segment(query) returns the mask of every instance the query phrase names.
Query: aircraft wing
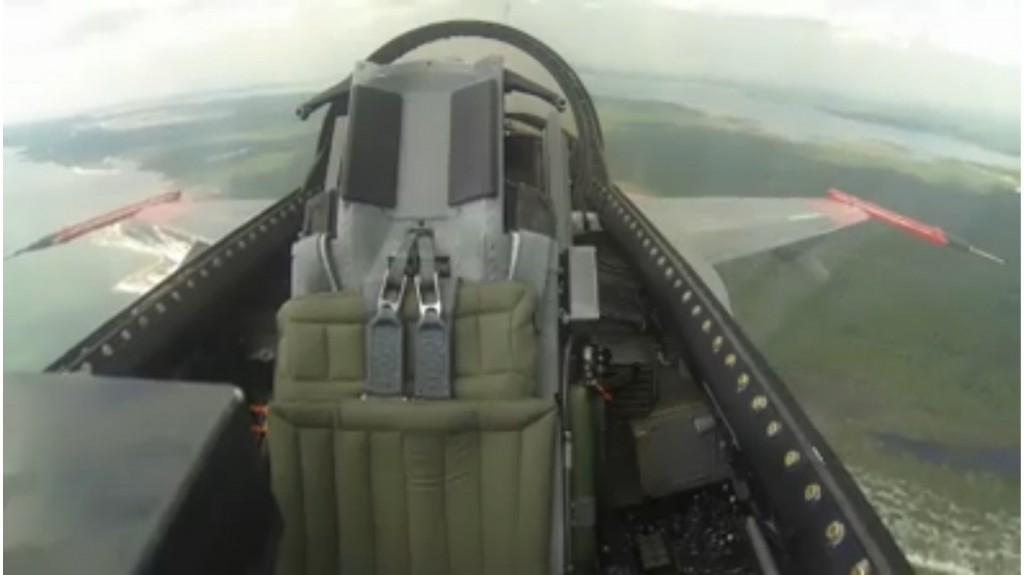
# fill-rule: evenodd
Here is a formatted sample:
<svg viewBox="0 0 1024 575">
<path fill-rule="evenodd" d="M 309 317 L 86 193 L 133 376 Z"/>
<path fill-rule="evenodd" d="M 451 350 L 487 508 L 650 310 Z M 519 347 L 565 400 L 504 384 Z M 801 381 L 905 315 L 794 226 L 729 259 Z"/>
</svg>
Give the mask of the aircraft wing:
<svg viewBox="0 0 1024 575">
<path fill-rule="evenodd" d="M 1004 263 L 999 258 L 947 233 L 940 228 L 923 223 L 837 189 L 829 189 L 822 198 L 748 198 L 726 197 L 673 198 L 648 195 L 629 185 L 619 185 L 634 203 L 674 246 L 686 246 L 686 252 L 699 254 L 707 263 L 716 264 L 775 249 L 830 233 L 870 220 L 886 223 L 920 240 L 974 254 L 998 263 Z"/>
<path fill-rule="evenodd" d="M 17 257 L 31 257 L 32 252 L 47 249 L 56 249 L 61 245 L 74 241 L 87 241 L 95 245 L 139 253 L 153 257 L 152 263 L 120 280 L 113 288 L 117 291 L 139 294 L 147 291 L 217 240 L 267 207 L 271 202 L 263 200 L 187 199 L 177 190 L 156 195 L 76 222 L 43 236 L 34 242 L 5 256 L 5 260 Z"/>
</svg>

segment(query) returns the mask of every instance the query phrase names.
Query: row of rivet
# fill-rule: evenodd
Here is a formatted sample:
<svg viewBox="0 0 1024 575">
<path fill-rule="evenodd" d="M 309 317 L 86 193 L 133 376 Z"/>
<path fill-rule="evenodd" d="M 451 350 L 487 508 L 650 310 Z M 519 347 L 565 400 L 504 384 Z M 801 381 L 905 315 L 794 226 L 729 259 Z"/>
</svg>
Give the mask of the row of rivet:
<svg viewBox="0 0 1024 575">
<path fill-rule="evenodd" d="M 107 357 L 112 357 L 117 349 L 109 342 L 103 344 L 100 349 L 101 353 Z M 305 199 L 300 196 L 291 202 L 286 208 L 290 212 L 297 212 L 299 205 Z M 167 313 L 167 307 L 162 301 L 158 301 L 152 306 L 159 316 Z M 140 328 L 147 328 L 150 321 L 148 317 L 140 314 L 137 318 L 137 323 Z M 127 327 L 120 331 L 120 338 L 126 342 L 132 340 L 132 333 Z M 170 297 L 173 301 L 179 303 L 183 300 L 178 290 L 173 290 Z M 219 256 L 215 256 L 212 261 L 212 266 L 219 269 L 224 264 Z M 248 246 L 244 234 L 237 242 L 237 247 L 241 250 Z M 83 371 L 91 371 L 91 363 L 82 361 L 78 368 Z M 195 280 L 190 276 L 184 283 L 190 290 L 196 286 Z M 279 219 L 275 212 L 269 218 L 270 224 L 275 225 L 284 218 Z M 200 277 L 205 278 L 209 277 L 209 271 L 205 268 L 200 268 L 198 273 Z M 225 252 L 225 258 L 233 258 L 234 251 L 229 247 Z M 248 236 L 251 241 L 256 240 L 257 230 L 252 230 Z M 266 232 L 269 228 L 262 222 L 258 227 L 259 232 Z"/>
<path fill-rule="evenodd" d="M 666 257 L 657 255 L 658 250 L 651 240 L 644 236 L 643 229 L 617 198 L 611 195 L 613 205 L 620 215 L 641 241 L 642 248 L 649 249 L 649 254 L 652 258 L 657 257 L 655 264 L 664 269 L 665 277 L 670 279 L 676 274 L 672 266 L 666 266 Z M 845 532 L 844 524 L 836 519 L 826 526 L 825 536 L 831 546 L 836 547 L 842 542 Z M 815 503 L 821 500 L 821 485 L 812 481 L 804 487 L 804 500 L 809 503 Z M 783 455 L 783 462 L 786 467 L 793 467 L 801 461 L 800 451 L 790 449 Z M 751 407 L 756 414 L 768 408 L 767 396 L 757 394 L 751 401 Z M 862 559 L 851 568 L 851 575 L 868 575 L 870 571 L 870 564 L 866 559 Z M 769 438 L 774 437 L 781 431 L 781 423 L 773 419 L 766 425 L 766 433 Z M 737 378 L 737 392 L 742 393 L 749 387 L 750 377 L 743 371 Z M 723 336 L 719 335 L 711 340 L 712 352 L 717 355 L 724 346 Z M 736 367 L 737 359 L 736 354 L 728 353 L 724 359 L 725 366 L 731 368 Z M 706 319 L 700 324 L 701 331 L 705 334 L 711 334 L 713 325 L 710 319 Z M 693 297 L 692 291 L 686 290 L 681 297 L 682 304 L 687 304 Z M 700 316 L 702 307 L 695 304 L 691 309 L 691 316 L 696 317 Z M 678 291 L 683 285 L 682 280 L 676 279 L 672 287 Z"/>
</svg>

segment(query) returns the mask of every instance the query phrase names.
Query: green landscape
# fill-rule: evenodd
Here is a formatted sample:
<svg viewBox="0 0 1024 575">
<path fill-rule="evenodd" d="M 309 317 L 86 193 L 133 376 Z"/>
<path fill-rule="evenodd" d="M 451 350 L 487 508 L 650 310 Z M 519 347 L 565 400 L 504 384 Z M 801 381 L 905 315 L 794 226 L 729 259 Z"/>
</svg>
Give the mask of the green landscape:
<svg viewBox="0 0 1024 575">
<path fill-rule="evenodd" d="M 163 174 L 191 194 L 216 194 L 248 198 L 277 198 L 298 186 L 311 162 L 319 125 L 314 119 L 299 122 L 291 111 L 309 95 L 300 93 L 212 98 L 204 100 L 162 103 L 158 108 L 84 115 L 47 121 L 4 126 L 4 147 L 19 148 L 27 159 L 83 167 L 102 165 L 107 157 L 132 161 L 142 170 Z"/>
<path fill-rule="evenodd" d="M 815 403 L 823 408 L 830 402 L 860 419 L 887 420 L 895 430 L 930 439 L 952 434 L 960 445 L 1016 446 L 1019 440 L 1019 254 L 1020 246 L 1018 174 L 955 162 L 918 159 L 886 146 L 850 146 L 791 142 L 762 133 L 740 121 L 720 120 L 676 106 L 606 102 L 601 108 L 607 132 L 608 155 L 614 176 L 663 195 L 761 197 L 822 196 L 829 187 L 837 187 L 922 220 L 938 223 L 948 231 L 1007 259 L 1006 267 L 923 244 L 880 224 L 871 223 L 829 236 L 810 246 L 831 272 L 826 284 L 791 269 L 776 255 L 766 254 L 728 263 L 721 270 L 733 296 L 735 312 L 783 372 L 791 371 L 797 391 L 813 394 L 818 384 L 798 385 L 796 379 L 832 380 Z M 883 405 L 866 404 L 865 387 L 886 387 Z M 662 121 L 637 121 L 636 115 L 651 114 L 657 105 Z"/>
<path fill-rule="evenodd" d="M 830 272 L 828 281 L 819 281 L 778 255 L 766 252 L 719 266 L 732 299 L 734 313 L 859 480 L 922 571 L 946 572 L 954 564 L 985 572 L 1006 572 L 1019 569 L 1020 445 L 1020 197 L 1018 172 L 953 160 L 924 158 L 883 142 L 796 141 L 764 132 L 748 120 L 707 115 L 678 105 L 605 99 L 597 101 L 605 129 L 609 162 L 614 177 L 663 196 L 820 197 L 833 186 L 943 228 L 1006 259 L 1005 267 L 922 243 L 879 223 L 867 223 L 806 244 Z"/>
<path fill-rule="evenodd" d="M 867 223 L 798 247 L 812 251 L 830 272 L 826 281 L 811 276 L 780 255 L 768 253 L 730 262 L 719 268 L 732 297 L 734 313 L 856 476 L 919 568 L 950 573 L 949 564 L 991 573 L 1019 569 L 1020 447 L 1020 176 L 1019 171 L 956 160 L 927 157 L 885 142 L 840 139 L 808 141 L 765 131 L 753 120 L 704 113 L 681 105 L 604 97 L 596 100 L 604 126 L 608 161 L 614 177 L 663 196 L 820 197 L 832 186 L 935 225 L 1007 260 L 1005 266 L 925 244 L 878 223 Z M 255 198 L 277 198 L 300 184 L 313 154 L 318 121 L 298 122 L 291 113 L 304 93 L 169 102 L 158 117 L 152 109 L 96 114 L 4 127 L 4 147 L 20 149 L 24 158 L 78 167 L 102 166 L 112 158 L 133 162 L 141 170 L 161 173 L 189 194 Z"/>
</svg>

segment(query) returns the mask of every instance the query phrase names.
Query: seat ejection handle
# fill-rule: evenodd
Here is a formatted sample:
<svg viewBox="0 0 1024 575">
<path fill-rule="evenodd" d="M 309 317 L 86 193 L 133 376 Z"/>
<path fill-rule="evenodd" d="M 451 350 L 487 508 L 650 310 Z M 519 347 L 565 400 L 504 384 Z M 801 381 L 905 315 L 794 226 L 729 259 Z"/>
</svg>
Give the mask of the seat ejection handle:
<svg viewBox="0 0 1024 575">
<path fill-rule="evenodd" d="M 376 312 L 367 325 L 366 345 L 367 361 L 367 377 L 365 385 L 365 395 L 372 397 L 404 397 L 403 388 L 404 360 L 403 346 L 404 328 L 401 316 L 401 308 L 407 284 L 407 270 L 410 250 L 415 242 L 416 234 L 409 233 L 402 242 L 385 272 L 378 297 Z"/>
<path fill-rule="evenodd" d="M 418 247 L 419 253 L 419 270 L 414 280 L 419 308 L 419 317 L 414 338 L 414 397 L 422 399 L 447 399 L 452 396 L 451 385 L 451 343 L 450 330 L 443 313 L 441 287 L 437 271 L 433 235 L 429 232 L 424 232 L 419 235 Z"/>
</svg>

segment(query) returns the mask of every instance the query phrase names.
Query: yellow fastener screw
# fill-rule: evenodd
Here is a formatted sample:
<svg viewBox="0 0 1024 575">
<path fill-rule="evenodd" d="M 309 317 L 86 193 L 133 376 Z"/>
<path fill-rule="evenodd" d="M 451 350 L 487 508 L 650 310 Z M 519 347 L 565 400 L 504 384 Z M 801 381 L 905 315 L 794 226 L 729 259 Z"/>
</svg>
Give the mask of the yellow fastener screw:
<svg viewBox="0 0 1024 575">
<path fill-rule="evenodd" d="M 816 501 L 820 500 L 821 492 L 821 488 L 819 484 L 815 483 L 810 483 L 805 487 L 804 496 L 805 500 L 809 502 Z"/>
<path fill-rule="evenodd" d="M 825 534 L 827 539 L 832 546 L 837 546 L 843 539 L 845 531 L 844 525 L 838 521 L 833 521 L 826 526 Z"/>
<path fill-rule="evenodd" d="M 784 459 L 784 463 L 786 467 L 791 467 L 795 465 L 799 462 L 801 457 L 799 452 L 794 450 L 790 450 L 785 453 Z"/>
</svg>

